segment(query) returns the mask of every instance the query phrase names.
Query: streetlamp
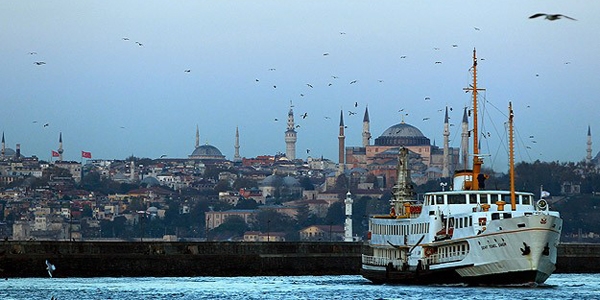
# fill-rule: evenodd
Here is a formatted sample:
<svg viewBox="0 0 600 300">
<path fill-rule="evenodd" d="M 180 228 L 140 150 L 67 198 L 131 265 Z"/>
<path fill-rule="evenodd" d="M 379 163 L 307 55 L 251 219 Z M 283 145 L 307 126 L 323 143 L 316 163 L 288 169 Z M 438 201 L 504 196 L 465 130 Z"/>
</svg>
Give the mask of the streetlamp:
<svg viewBox="0 0 600 300">
<path fill-rule="evenodd" d="M 143 216 L 145 216 L 146 211 L 137 211 L 139 219 L 140 227 L 140 242 L 143 242 L 143 237 L 144 233 L 143 228 Z"/>
<path fill-rule="evenodd" d="M 267 220 L 267 242 L 271 241 L 270 240 L 270 228 L 269 230 L 270 224 L 270 220 L 271 219 Z"/>
</svg>

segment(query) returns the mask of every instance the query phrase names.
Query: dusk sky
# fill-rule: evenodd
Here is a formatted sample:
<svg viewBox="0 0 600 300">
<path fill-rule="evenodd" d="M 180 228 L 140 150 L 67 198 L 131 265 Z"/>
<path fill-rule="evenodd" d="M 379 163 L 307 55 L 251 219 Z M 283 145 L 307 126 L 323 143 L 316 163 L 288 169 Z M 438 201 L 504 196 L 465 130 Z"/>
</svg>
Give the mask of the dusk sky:
<svg viewBox="0 0 600 300">
<path fill-rule="evenodd" d="M 20 143 L 22 152 L 48 161 L 62 131 L 66 159 L 80 161 L 81 150 L 88 151 L 97 159 L 123 159 L 129 156 L 185 158 L 194 150 L 196 126 L 200 129 L 200 141 L 218 147 L 228 159 L 233 159 L 235 127 L 239 126 L 242 157 L 251 157 L 285 152 L 284 134 L 288 110 L 293 102 L 298 134 L 296 157 L 305 159 L 308 154 L 337 160 L 337 139 L 340 109 L 344 111 L 347 146 L 361 146 L 362 115 L 368 104 L 373 140 L 391 126 L 402 121 L 401 108 L 406 123 L 415 126 L 440 147 L 443 140 L 443 108 L 451 106 L 451 146 L 459 147 L 462 112 L 472 98 L 462 90 L 471 83 L 470 70 L 474 47 L 480 60 L 478 67 L 478 87 L 487 88 L 480 98 L 485 109 L 482 129 L 489 137 L 482 139 L 482 152 L 491 155 L 483 166 L 506 170 L 505 125 L 508 102 L 512 100 L 515 113 L 517 161 L 580 161 L 585 158 L 588 124 L 592 129 L 594 157 L 600 149 L 600 18 L 600 1 L 398 1 L 27 1 L 0 1 L 0 100 L 0 129 L 5 135 L 8 148 Z M 575 19 L 547 20 L 528 16 L 540 12 L 566 15 Z"/>
</svg>

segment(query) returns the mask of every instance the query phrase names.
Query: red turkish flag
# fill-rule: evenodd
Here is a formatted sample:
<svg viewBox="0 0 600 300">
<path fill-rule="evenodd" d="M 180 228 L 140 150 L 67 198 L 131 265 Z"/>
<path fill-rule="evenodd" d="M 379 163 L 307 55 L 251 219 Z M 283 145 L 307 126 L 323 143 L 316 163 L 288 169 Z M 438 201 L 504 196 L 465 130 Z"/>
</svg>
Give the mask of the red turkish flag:
<svg viewBox="0 0 600 300">
<path fill-rule="evenodd" d="M 82 158 L 87 158 L 91 159 L 92 157 L 92 156 L 91 152 L 81 151 L 81 154 Z"/>
<path fill-rule="evenodd" d="M 59 157 L 59 153 L 56 151 L 52 150 L 52 157 Z"/>
</svg>

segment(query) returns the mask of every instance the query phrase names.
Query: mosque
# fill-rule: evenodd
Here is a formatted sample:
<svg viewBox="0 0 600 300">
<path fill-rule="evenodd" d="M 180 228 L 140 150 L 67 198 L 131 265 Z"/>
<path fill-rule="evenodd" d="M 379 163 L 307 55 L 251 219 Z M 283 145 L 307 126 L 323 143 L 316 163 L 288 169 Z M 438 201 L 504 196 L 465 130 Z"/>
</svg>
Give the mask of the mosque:
<svg viewBox="0 0 600 300">
<path fill-rule="evenodd" d="M 411 178 L 417 184 L 421 184 L 433 179 L 448 177 L 456 170 L 465 166 L 459 163 L 461 152 L 459 148 L 449 147 L 449 126 L 448 109 L 446 108 L 444 123 L 444 142 L 442 148 L 430 143 L 430 139 L 425 136 L 418 128 L 403 121 L 388 128 L 371 144 L 370 121 L 368 109 L 366 107 L 363 120 L 362 141 L 362 146 L 347 146 L 343 145 L 344 129 L 343 114 L 340 115 L 339 157 L 341 166 L 354 177 L 360 176 L 354 173 L 364 173 L 369 172 L 379 178 L 384 187 L 392 187 L 396 180 L 396 172 L 399 148 L 406 147 L 410 152 Z M 468 139 L 467 112 L 465 108 L 463 119 L 463 139 Z M 467 156 L 466 149 L 461 155 Z M 468 145 L 468 141 L 460 144 Z"/>
</svg>

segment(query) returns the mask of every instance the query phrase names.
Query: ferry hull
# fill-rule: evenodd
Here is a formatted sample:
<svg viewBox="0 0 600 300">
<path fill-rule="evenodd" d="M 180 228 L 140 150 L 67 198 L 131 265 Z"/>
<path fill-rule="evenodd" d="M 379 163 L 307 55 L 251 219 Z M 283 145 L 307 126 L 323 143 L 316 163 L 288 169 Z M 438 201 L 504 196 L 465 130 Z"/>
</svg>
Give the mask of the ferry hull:
<svg viewBox="0 0 600 300">
<path fill-rule="evenodd" d="M 491 274 L 473 277 L 461 277 L 454 269 L 438 270 L 430 270 L 417 272 L 399 271 L 379 271 L 362 269 L 361 273 L 363 277 L 376 284 L 381 284 L 385 283 L 390 284 L 420 285 L 437 284 L 465 284 L 474 286 L 481 285 L 489 286 L 500 285 L 534 285 L 544 281 L 551 275 L 534 270 Z"/>
</svg>

